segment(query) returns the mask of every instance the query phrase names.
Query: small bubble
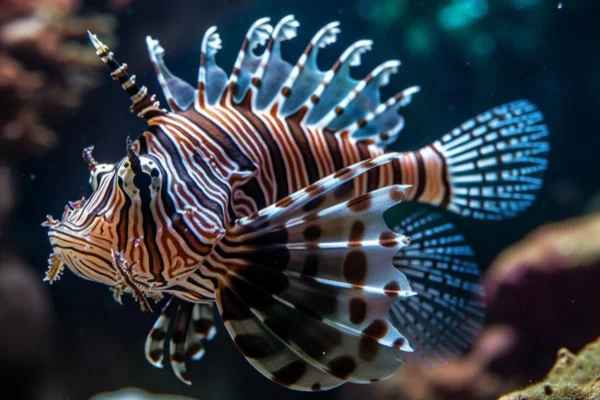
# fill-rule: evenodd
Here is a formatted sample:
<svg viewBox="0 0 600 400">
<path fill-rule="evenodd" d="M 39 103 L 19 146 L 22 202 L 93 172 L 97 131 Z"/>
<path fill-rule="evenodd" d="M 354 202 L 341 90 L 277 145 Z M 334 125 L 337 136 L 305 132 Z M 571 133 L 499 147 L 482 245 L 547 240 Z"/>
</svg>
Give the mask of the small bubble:
<svg viewBox="0 0 600 400">
<path fill-rule="evenodd" d="M 32 180 L 32 181 L 36 179 L 36 175 L 34 174 L 30 174 L 30 180 Z"/>
<path fill-rule="evenodd" d="M 563 3 L 561 2 L 559 2 L 557 6 L 558 9 L 562 9 L 563 7 Z"/>
</svg>

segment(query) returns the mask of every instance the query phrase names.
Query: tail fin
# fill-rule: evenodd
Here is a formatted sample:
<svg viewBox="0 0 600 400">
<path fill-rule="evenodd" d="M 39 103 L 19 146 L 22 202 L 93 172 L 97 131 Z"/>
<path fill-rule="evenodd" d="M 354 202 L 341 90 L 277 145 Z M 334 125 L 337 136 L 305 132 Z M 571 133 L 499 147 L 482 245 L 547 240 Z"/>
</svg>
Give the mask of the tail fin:
<svg viewBox="0 0 600 400">
<path fill-rule="evenodd" d="M 543 175 L 547 167 L 547 155 L 549 151 L 548 134 L 548 127 L 542 123 L 544 117 L 535 105 L 526 100 L 518 100 L 495 108 L 470 119 L 435 142 L 433 146 L 444 158 L 447 165 L 451 197 L 447 207 L 451 211 L 461 215 L 482 219 L 500 219 L 514 217 L 533 203 L 543 180 Z"/>
<path fill-rule="evenodd" d="M 479 284 L 479 271 L 471 249 L 453 225 L 436 212 L 423 211 L 412 214 L 400 223 L 400 232 L 412 238 L 411 244 L 401 249 L 394 258 L 394 264 L 399 271 L 406 275 L 412 288 L 418 295 L 396 302 L 390 309 L 391 321 L 407 339 L 417 354 L 427 360 L 434 361 L 446 361 L 465 352 L 470 346 L 471 341 L 481 330 L 485 313 L 482 288 Z"/>
</svg>

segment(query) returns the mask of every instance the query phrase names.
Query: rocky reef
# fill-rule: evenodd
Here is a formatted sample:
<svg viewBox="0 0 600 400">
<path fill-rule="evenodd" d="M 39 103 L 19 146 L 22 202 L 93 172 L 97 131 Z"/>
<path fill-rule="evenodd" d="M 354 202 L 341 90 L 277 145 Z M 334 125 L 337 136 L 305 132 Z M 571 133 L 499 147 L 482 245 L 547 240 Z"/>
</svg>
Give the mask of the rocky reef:
<svg viewBox="0 0 600 400">
<path fill-rule="evenodd" d="M 562 347 L 558 352 L 556 363 L 543 381 L 528 387 L 503 396 L 499 400 L 565 400 L 569 399 L 588 400 L 600 398 L 600 337 L 593 342 L 584 347 L 576 356 L 567 349 Z"/>
</svg>

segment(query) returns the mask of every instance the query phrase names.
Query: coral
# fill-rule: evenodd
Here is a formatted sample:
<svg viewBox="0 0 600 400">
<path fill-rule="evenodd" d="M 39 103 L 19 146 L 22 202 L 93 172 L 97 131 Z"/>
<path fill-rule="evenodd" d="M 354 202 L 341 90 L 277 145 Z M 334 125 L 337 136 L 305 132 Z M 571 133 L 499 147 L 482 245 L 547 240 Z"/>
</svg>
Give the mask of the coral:
<svg viewBox="0 0 600 400">
<path fill-rule="evenodd" d="M 5 159 L 22 158 L 42 153 L 52 148 L 57 143 L 57 136 L 49 126 L 54 123 L 67 112 L 79 106 L 83 95 L 102 80 L 96 78 L 96 73 L 102 66 L 98 64 L 94 52 L 84 39 L 77 45 L 77 40 L 85 38 L 86 30 L 91 29 L 103 34 L 111 34 L 115 26 L 113 17 L 106 15 L 78 16 L 79 0 L 40 0 L 18 1 L 0 0 L 0 6 L 0 136 L 0 158 Z"/>
<path fill-rule="evenodd" d="M 503 396 L 499 400 L 563 400 L 572 399 L 583 400 L 600 399 L 600 337 L 580 351 L 577 355 L 573 355 L 568 349 L 564 348 L 559 349 L 556 362 L 544 380 L 528 387 Z"/>
</svg>

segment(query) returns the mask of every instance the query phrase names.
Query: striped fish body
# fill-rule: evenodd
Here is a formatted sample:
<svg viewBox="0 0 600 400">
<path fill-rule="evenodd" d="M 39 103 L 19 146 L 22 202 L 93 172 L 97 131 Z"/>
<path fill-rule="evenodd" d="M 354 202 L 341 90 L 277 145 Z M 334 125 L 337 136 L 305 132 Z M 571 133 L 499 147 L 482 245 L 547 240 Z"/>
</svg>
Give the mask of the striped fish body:
<svg viewBox="0 0 600 400">
<path fill-rule="evenodd" d="M 417 351 L 425 357 L 444 359 L 464 351 L 482 323 L 483 305 L 472 251 L 454 227 L 433 210 L 406 217 L 399 232 L 391 231 L 383 220 L 383 212 L 401 201 L 415 201 L 478 219 L 508 219 L 533 204 L 546 164 L 548 130 L 535 106 L 525 100 L 508 103 L 481 114 L 416 152 L 385 153 L 385 146 L 393 142 L 405 122 L 398 113 L 420 89 L 413 86 L 382 102 L 379 91 L 401 63 L 386 61 L 358 82 L 348 72 L 371 46 L 371 41 L 360 40 L 348 48 L 328 71 L 320 71 L 315 60 L 319 50 L 335 42 L 340 24 L 330 23 L 316 33 L 295 66 L 280 58 L 280 43 L 296 36 L 298 22 L 289 15 L 273 27 L 263 18 L 251 26 L 229 77 L 216 63 L 215 56 L 222 43 L 214 27 L 209 29 L 202 42 L 198 85 L 193 87 L 170 73 L 163 61 L 163 50 L 155 39 L 146 38 L 150 56 L 171 111 L 163 110 L 98 38 L 90 34 L 98 54 L 133 100 L 132 110 L 147 121 L 148 129 L 136 140 L 126 142 L 126 158 L 115 164 L 97 164 L 88 147 L 83 154 L 90 168 L 93 193 L 89 199 L 69 204 L 60 222 L 49 217 L 50 239 L 54 252 L 49 261 L 48 281 L 56 280 L 66 265 L 80 277 L 108 284 L 119 302 L 123 293 L 131 293 L 146 310 L 150 299 L 169 298 L 146 341 L 146 356 L 153 365 L 162 368 L 167 334 L 171 332 L 169 350 L 173 371 L 186 384 L 185 358 L 199 359 L 215 332 L 211 304 L 215 303 L 230 335 L 249 362 L 269 379 L 297 390 L 326 390 L 348 381 L 365 383 L 387 378 L 402 364 L 401 351 Z M 264 45 L 264 52 L 258 56 L 254 49 Z"/>
</svg>

